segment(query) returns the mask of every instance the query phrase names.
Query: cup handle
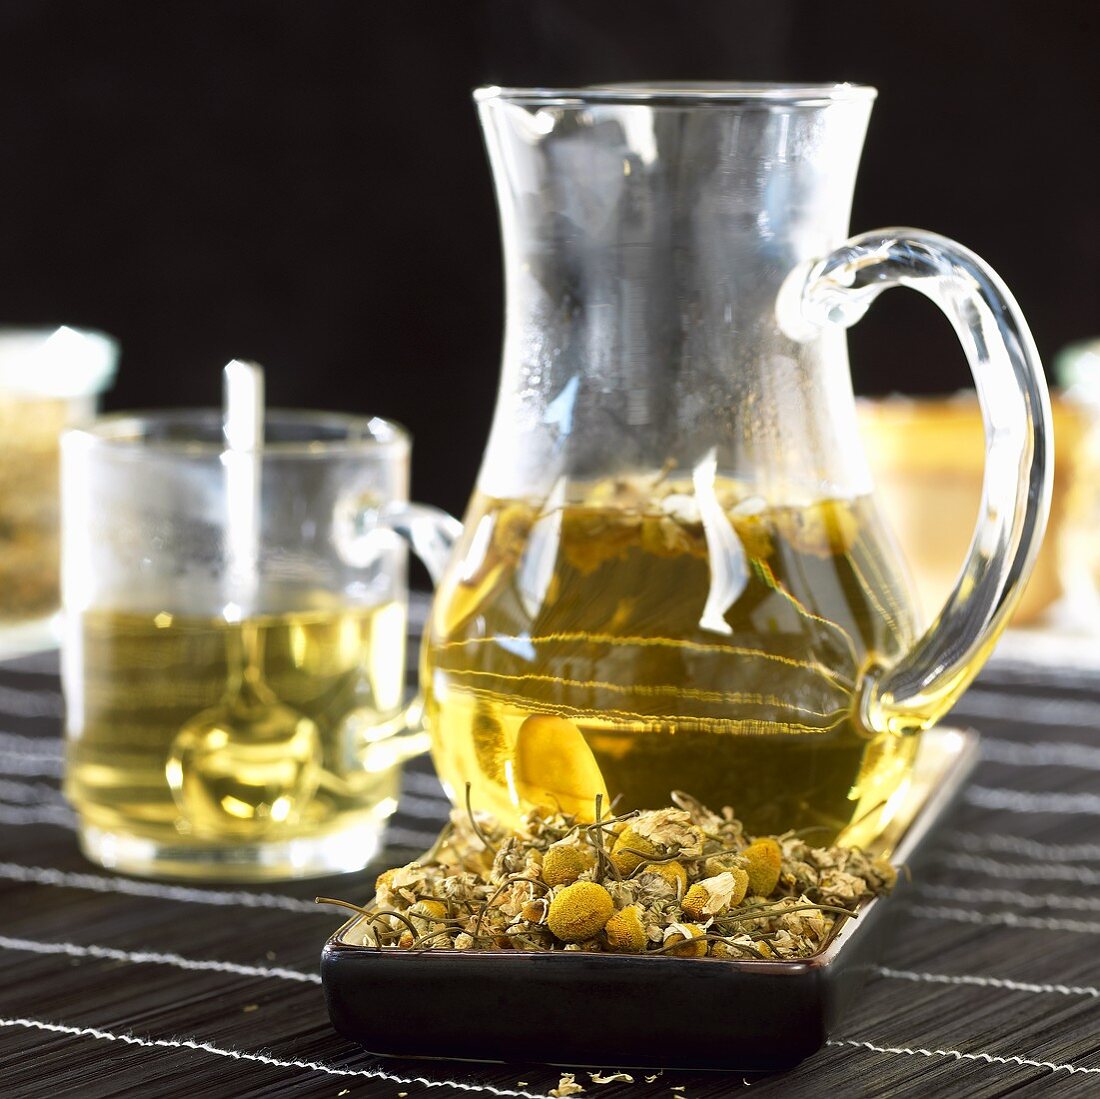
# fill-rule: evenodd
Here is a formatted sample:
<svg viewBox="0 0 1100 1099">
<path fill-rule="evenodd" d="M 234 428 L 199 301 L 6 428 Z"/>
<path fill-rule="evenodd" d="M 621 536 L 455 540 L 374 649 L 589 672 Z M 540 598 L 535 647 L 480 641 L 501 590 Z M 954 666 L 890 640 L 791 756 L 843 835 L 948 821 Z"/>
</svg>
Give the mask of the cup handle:
<svg viewBox="0 0 1100 1099">
<path fill-rule="evenodd" d="M 434 585 L 440 582 L 452 550 L 462 531 L 462 523 L 441 509 L 415 502 L 395 501 L 377 509 L 371 509 L 360 515 L 360 526 L 371 527 L 371 532 L 388 531 L 404 539 L 424 564 Z M 419 690 L 415 698 L 392 720 L 379 726 L 367 749 L 365 763 L 369 770 L 383 770 L 427 751 L 430 747 L 430 735 L 422 729 L 423 697 Z"/>
<path fill-rule="evenodd" d="M 895 227 L 855 236 L 824 258 L 801 265 L 788 277 L 777 300 L 777 319 L 786 335 L 801 342 L 817 338 L 830 324 L 848 328 L 860 319 L 881 291 L 896 286 L 909 287 L 927 296 L 944 312 L 960 339 L 972 372 L 983 416 L 986 456 L 979 517 L 969 552 L 954 588 L 935 620 L 909 651 L 893 666 L 867 668 L 860 687 L 860 714 L 865 727 L 874 732 L 912 733 L 929 727 L 945 715 L 984 664 L 1018 602 L 1037 556 L 1049 511 L 1053 470 L 1053 439 L 1048 392 L 1038 352 L 1018 305 L 998 275 L 974 253 L 947 238 L 919 230 Z"/>
</svg>

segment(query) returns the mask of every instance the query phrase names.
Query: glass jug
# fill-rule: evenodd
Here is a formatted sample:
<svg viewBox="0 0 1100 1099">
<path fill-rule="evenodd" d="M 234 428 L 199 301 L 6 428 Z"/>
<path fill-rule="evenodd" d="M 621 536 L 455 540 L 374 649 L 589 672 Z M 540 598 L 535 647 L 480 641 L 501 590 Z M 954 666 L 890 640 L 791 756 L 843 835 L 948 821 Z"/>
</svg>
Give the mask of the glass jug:
<svg viewBox="0 0 1100 1099">
<path fill-rule="evenodd" d="M 884 827 L 905 791 L 920 732 L 943 716 L 982 666 L 1018 598 L 1042 539 L 1051 482 L 1050 412 L 1041 364 L 1019 307 L 994 272 L 968 249 L 929 232 L 889 228 L 845 240 L 858 161 L 875 90 L 867 86 L 611 85 L 575 90 L 483 89 L 475 93 L 495 178 L 506 265 L 507 313 L 501 384 L 489 443 L 462 531 L 442 572 L 423 652 L 424 711 L 440 776 L 457 802 L 471 782 L 473 805 L 514 821 L 525 808 L 546 803 L 591 818 L 597 794 L 620 811 L 668 804 L 671 789 L 683 789 L 713 807 L 732 805 L 751 833 L 814 828 L 816 841 L 868 842 Z M 907 285 L 935 300 L 954 326 L 971 366 L 984 413 L 987 455 L 979 523 L 955 589 L 927 631 L 918 623 L 902 563 L 878 514 L 858 436 L 844 334 L 883 289 Z M 443 539 L 427 544 L 431 519 L 420 509 L 420 540 L 438 566 Z"/>
</svg>

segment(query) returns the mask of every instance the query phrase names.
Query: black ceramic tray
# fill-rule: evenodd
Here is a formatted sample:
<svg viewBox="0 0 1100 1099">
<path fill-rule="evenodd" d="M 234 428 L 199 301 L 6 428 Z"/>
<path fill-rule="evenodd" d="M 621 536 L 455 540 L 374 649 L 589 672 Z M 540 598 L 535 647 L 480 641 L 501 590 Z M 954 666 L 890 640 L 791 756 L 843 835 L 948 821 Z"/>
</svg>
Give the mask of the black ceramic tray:
<svg viewBox="0 0 1100 1099">
<path fill-rule="evenodd" d="M 332 1025 L 343 1035 L 379 1055 L 545 1063 L 581 1067 L 755 1070 L 787 1068 L 816 1051 L 826 1040 L 883 950 L 905 881 L 893 895 L 864 904 L 857 920 L 845 920 L 820 954 L 801 962 L 628 956 L 571 952 L 541 953 L 377 950 L 347 941 L 363 916 L 347 922 L 325 945 L 320 963 Z M 909 797 L 884 842 L 896 863 L 919 864 L 922 847 L 955 798 L 978 757 L 976 734 L 942 727 L 924 734 Z"/>
</svg>

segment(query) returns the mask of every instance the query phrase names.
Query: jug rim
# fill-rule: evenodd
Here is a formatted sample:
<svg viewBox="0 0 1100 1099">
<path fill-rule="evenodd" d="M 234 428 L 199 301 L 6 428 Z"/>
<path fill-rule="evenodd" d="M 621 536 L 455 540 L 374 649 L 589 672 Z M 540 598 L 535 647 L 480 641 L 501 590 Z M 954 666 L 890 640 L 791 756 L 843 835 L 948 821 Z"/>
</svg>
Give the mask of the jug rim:
<svg viewBox="0 0 1100 1099">
<path fill-rule="evenodd" d="M 489 85 L 474 89 L 473 96 L 478 104 L 501 100 L 550 106 L 582 106 L 587 104 L 676 106 L 735 105 L 742 103 L 757 105 L 820 106 L 835 102 L 875 100 L 877 89 L 870 85 L 844 82 L 787 84 L 780 82 L 669 82 L 656 81 L 597 84 L 579 87 L 524 87 Z"/>
</svg>

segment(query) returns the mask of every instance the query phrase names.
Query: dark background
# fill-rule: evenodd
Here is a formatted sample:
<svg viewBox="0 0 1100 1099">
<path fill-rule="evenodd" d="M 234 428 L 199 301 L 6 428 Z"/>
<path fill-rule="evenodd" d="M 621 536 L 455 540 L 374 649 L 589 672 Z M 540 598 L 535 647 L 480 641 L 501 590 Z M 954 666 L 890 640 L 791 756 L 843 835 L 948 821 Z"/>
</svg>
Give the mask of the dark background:
<svg viewBox="0 0 1100 1099">
<path fill-rule="evenodd" d="M 981 253 L 1014 287 L 1047 362 L 1066 341 L 1097 334 L 1100 111 L 1099 19 L 1092 2 L 828 4 L 770 0 L 403 0 L 387 4 L 353 0 L 154 0 L 0 0 L 0 324 L 69 323 L 99 327 L 121 338 L 125 352 L 110 407 L 212 403 L 219 398 L 218 367 L 235 355 L 265 363 L 271 403 L 368 411 L 406 422 L 417 438 L 414 485 L 419 496 L 458 511 L 469 492 L 491 415 L 499 355 L 502 295 L 495 210 L 469 90 L 480 83 L 565 85 L 626 79 L 845 80 L 873 83 L 880 89 L 857 190 L 853 229 L 908 223 L 954 236 Z M 949 390 L 966 382 L 966 368 L 947 326 L 917 294 L 890 294 L 851 334 L 857 385 L 862 392 Z"/>
</svg>

